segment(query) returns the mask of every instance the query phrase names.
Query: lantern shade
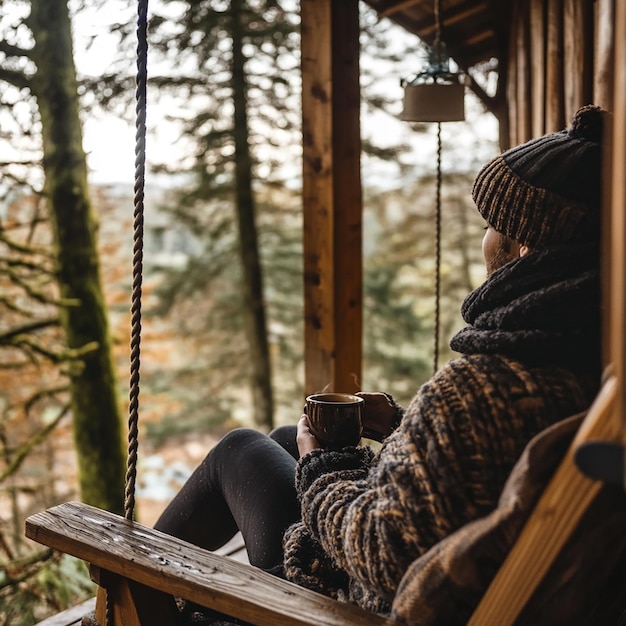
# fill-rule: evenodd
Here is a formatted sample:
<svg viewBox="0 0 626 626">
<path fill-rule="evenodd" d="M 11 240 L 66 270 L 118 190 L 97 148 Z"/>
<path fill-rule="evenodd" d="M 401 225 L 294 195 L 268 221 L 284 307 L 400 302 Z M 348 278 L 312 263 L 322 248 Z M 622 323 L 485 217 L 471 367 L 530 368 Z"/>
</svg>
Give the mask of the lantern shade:
<svg viewBox="0 0 626 626">
<path fill-rule="evenodd" d="M 464 107 L 464 86 L 460 83 L 424 83 L 422 84 L 407 84 L 404 88 L 404 104 L 401 119 L 405 121 L 422 122 L 437 122 L 460 121 L 465 120 Z"/>
</svg>

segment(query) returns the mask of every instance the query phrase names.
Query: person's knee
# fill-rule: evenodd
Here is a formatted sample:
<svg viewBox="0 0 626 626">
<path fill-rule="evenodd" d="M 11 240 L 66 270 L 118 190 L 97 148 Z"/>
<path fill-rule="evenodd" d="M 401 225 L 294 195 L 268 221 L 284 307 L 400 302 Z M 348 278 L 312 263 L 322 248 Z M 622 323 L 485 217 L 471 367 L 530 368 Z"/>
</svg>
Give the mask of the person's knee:
<svg viewBox="0 0 626 626">
<path fill-rule="evenodd" d="M 238 428 L 228 432 L 214 447 L 211 452 L 215 455 L 219 456 L 223 455 L 227 456 L 243 450 L 266 436 L 260 432 L 250 428 Z"/>
<path fill-rule="evenodd" d="M 288 425 L 275 428 L 269 433 L 269 437 L 276 441 L 283 441 L 291 439 L 295 439 L 296 431 L 296 427 L 292 425 Z"/>
<path fill-rule="evenodd" d="M 254 440 L 260 437 L 264 437 L 263 433 L 250 428 L 237 428 L 230 431 L 219 441 L 217 445 L 221 445 L 228 446 L 237 444 L 240 442 L 246 442 L 250 440 Z"/>
<path fill-rule="evenodd" d="M 206 456 L 201 466 L 207 480 L 213 484 L 223 485 L 230 480 L 230 475 L 238 472 L 238 468 L 247 463 L 247 458 L 259 444 L 260 440 L 267 437 L 263 433 L 249 428 L 238 428 L 230 431 L 219 440 Z"/>
<path fill-rule="evenodd" d="M 289 425 L 276 428 L 269 433 L 269 437 L 275 441 L 284 449 L 297 459 L 299 455 L 296 442 L 297 428 L 295 425 Z"/>
</svg>

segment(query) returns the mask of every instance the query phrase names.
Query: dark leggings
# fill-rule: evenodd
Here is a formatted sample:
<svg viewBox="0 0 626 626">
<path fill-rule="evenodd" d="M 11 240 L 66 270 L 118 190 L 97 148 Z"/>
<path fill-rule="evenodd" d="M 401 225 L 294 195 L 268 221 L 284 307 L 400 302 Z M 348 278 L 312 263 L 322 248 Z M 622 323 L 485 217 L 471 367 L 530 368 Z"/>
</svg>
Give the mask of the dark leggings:
<svg viewBox="0 0 626 626">
<path fill-rule="evenodd" d="M 208 454 L 164 511 L 155 525 L 157 529 L 212 551 L 223 545 L 240 530 L 244 539 L 251 564 L 264 569 L 270 569 L 282 564 L 282 537 L 286 527 L 300 519 L 300 509 L 294 485 L 296 459 L 298 455 L 295 439 L 296 426 L 287 426 L 275 430 L 268 436 L 252 429 L 237 429 L 227 434 Z"/>
</svg>

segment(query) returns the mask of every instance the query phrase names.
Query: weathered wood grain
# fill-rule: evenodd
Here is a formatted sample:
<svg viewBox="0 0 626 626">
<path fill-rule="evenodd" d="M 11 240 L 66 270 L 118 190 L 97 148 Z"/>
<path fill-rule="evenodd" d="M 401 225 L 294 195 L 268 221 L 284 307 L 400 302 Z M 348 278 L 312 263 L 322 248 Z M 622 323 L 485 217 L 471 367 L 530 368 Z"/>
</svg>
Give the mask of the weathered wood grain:
<svg viewBox="0 0 626 626">
<path fill-rule="evenodd" d="M 626 288 L 626 215 L 624 208 L 626 201 L 626 44 L 623 34 L 626 29 L 626 7 L 622 1 L 615 6 L 615 33 L 620 33 L 615 42 L 615 54 L 613 66 L 615 70 L 613 116 L 611 150 L 610 209 L 605 224 L 606 231 L 610 234 L 609 261 L 603 269 L 610 265 L 609 280 L 609 295 L 606 302 L 609 319 L 604 321 L 609 329 L 610 343 L 608 357 L 619 384 L 616 400 L 615 413 L 620 418 L 622 442 L 626 446 Z M 623 482 L 626 488 L 626 475 Z"/>
<path fill-rule="evenodd" d="M 96 599 L 94 597 L 61 613 L 50 617 L 37 624 L 36 626 L 79 626 L 83 616 L 88 613 L 94 610 Z"/>
<path fill-rule="evenodd" d="M 530 101 L 532 122 L 531 127 L 532 137 L 539 137 L 545 133 L 545 108 L 546 90 L 545 81 L 546 77 L 545 64 L 545 33 L 546 29 L 545 20 L 545 0 L 532 0 L 530 6 L 530 28 L 531 36 L 530 40 L 531 76 L 531 97 Z"/>
<path fill-rule="evenodd" d="M 562 0 L 547 0 L 546 27 L 546 112 L 545 132 L 555 132 L 560 130 L 565 126 L 564 103 L 563 51 L 563 5 Z"/>
<path fill-rule="evenodd" d="M 515 32 L 517 69 L 516 73 L 517 83 L 516 88 L 517 108 L 517 143 L 527 142 L 532 136 L 531 103 L 531 80 L 532 72 L 530 50 L 531 35 L 530 30 L 530 6 L 526 3 L 520 6 L 517 23 L 514 24 Z"/>
<path fill-rule="evenodd" d="M 277 578 L 258 569 L 212 553 L 137 523 L 128 521 L 121 517 L 81 503 L 69 502 L 31 516 L 26 522 L 26 536 L 34 540 L 157 590 L 182 597 L 252 623 L 273 626 L 311 625 L 348 626 L 352 624 L 391 625 L 393 621 L 363 611 L 352 605 L 340 603 Z"/>
<path fill-rule="evenodd" d="M 575 113 L 580 107 L 593 101 L 593 82 L 592 78 L 594 49 L 593 44 L 594 20 L 594 0 L 564 0 L 564 26 L 563 30 L 564 42 L 564 101 L 566 122 L 569 123 Z"/>
<path fill-rule="evenodd" d="M 615 5 L 614 0 L 597 0 L 597 13 L 595 39 L 594 84 L 594 93 L 593 102 L 607 110 L 613 110 L 614 65 L 616 36 L 615 27 Z"/>
<path fill-rule="evenodd" d="M 325 391 L 355 392 L 360 388 L 362 351 L 362 208 L 360 164 L 359 6 L 357 0 L 301 0 L 302 91 L 303 213 L 305 338 L 305 394 Z"/>
</svg>

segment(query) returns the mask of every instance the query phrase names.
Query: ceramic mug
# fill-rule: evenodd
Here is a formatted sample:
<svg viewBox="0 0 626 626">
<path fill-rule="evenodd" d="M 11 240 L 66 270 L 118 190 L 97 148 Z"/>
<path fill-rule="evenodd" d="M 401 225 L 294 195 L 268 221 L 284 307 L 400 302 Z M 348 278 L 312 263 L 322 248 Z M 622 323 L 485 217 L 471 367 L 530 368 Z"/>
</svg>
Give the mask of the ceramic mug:
<svg viewBox="0 0 626 626">
<path fill-rule="evenodd" d="M 341 393 L 321 393 L 311 395 L 306 398 L 305 412 L 308 418 L 310 430 L 322 447 L 336 449 L 348 446 L 354 446 L 358 444 L 361 438 L 363 429 L 363 419 L 364 399 L 356 395 Z"/>
</svg>

